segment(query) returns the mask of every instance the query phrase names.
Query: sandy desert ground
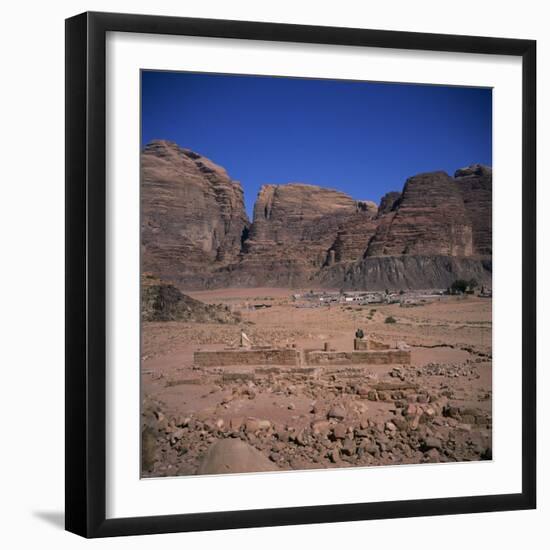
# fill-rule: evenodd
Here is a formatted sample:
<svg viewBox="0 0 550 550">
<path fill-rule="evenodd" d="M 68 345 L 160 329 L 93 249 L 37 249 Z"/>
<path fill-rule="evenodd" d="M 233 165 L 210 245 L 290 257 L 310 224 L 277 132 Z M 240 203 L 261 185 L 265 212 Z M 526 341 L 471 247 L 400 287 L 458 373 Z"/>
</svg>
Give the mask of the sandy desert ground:
<svg viewBox="0 0 550 550">
<path fill-rule="evenodd" d="M 302 290 L 258 288 L 187 292 L 190 296 L 207 303 L 224 304 L 242 317 L 239 324 L 207 324 L 172 322 L 147 322 L 142 325 L 142 476 L 147 477 L 253 471 L 384 465 L 492 459 L 491 425 L 492 417 L 491 298 L 442 296 L 415 307 L 402 307 L 398 304 L 349 305 L 344 303 L 321 307 L 297 307 L 291 295 Z M 363 365 L 304 368 L 246 366 L 201 368 L 193 364 L 193 352 L 238 346 L 242 329 L 255 345 L 320 349 L 326 341 L 335 350 L 352 350 L 354 334 L 359 327 L 376 340 L 395 346 L 400 341 L 411 347 L 411 365 Z M 396 323 L 384 322 L 392 316 Z"/>
</svg>

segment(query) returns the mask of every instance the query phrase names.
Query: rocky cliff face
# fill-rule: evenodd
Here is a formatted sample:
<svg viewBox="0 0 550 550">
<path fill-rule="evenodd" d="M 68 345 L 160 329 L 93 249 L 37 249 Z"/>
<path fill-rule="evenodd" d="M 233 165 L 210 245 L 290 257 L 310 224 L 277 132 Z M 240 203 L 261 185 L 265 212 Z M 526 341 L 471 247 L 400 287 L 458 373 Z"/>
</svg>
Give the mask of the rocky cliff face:
<svg viewBox="0 0 550 550">
<path fill-rule="evenodd" d="M 382 198 L 379 206 L 378 211 L 379 216 L 390 213 L 398 204 L 399 199 L 402 197 L 400 192 L 393 191 L 385 194 Z"/>
<path fill-rule="evenodd" d="M 243 191 L 240 183 L 231 179 L 225 170 L 199 154 L 166 141 L 154 141 L 147 145 L 141 154 L 141 215 L 142 269 L 169 278 L 184 280 L 234 261 L 241 251 L 241 242 L 249 224 L 244 208 Z"/>
<path fill-rule="evenodd" d="M 473 252 L 472 225 L 467 213 L 459 184 L 444 172 L 433 172 L 410 177 L 406 182 L 398 207 L 388 214 L 388 218 L 370 242 L 365 256 L 432 255 L 470 257 Z"/>
<path fill-rule="evenodd" d="M 402 192 L 390 192 L 383 197 L 379 206 L 372 202 L 356 200 L 340 191 L 299 183 L 263 186 L 258 194 L 251 225 L 245 215 L 242 186 L 229 177 L 225 170 L 199 154 L 166 141 L 154 141 L 142 152 L 142 269 L 188 288 L 227 286 L 287 286 L 320 285 L 349 288 L 409 288 L 446 287 L 456 278 L 475 278 L 481 283 L 490 284 L 492 241 L 491 225 L 492 170 L 477 164 L 456 171 L 454 178 L 441 171 L 421 174 L 407 179 Z"/>
<path fill-rule="evenodd" d="M 327 262 L 327 252 L 332 245 L 340 227 L 354 217 L 367 219 L 372 217 L 377 206 L 372 203 L 357 201 L 342 192 L 310 185 L 309 184 L 264 185 L 259 192 L 255 205 L 253 222 L 250 229 L 249 238 L 245 241 L 239 269 L 261 276 L 261 271 L 270 280 L 280 284 L 288 277 L 288 284 L 296 284 L 300 281 L 306 281 Z"/>
<path fill-rule="evenodd" d="M 281 185 L 264 185 L 259 192 L 255 205 L 253 223 L 250 230 L 249 243 L 252 247 L 257 242 L 281 243 L 290 246 L 306 242 L 312 244 L 329 244 L 340 224 L 356 213 L 372 211 L 372 204 L 356 201 L 344 193 L 316 186 L 296 183 Z"/>
<path fill-rule="evenodd" d="M 492 169 L 488 167 L 477 164 L 466 168 L 460 169 L 455 172 L 455 179 L 458 183 L 461 189 L 465 206 L 472 224 L 472 230 L 474 253 L 483 257 L 492 255 Z"/>
<path fill-rule="evenodd" d="M 341 224 L 337 232 L 336 237 L 329 251 L 325 265 L 328 267 L 338 263 L 342 263 L 353 262 L 362 258 L 372 237 L 376 234 L 378 223 L 374 216 L 364 212 L 361 212 L 351 216 Z"/>
</svg>

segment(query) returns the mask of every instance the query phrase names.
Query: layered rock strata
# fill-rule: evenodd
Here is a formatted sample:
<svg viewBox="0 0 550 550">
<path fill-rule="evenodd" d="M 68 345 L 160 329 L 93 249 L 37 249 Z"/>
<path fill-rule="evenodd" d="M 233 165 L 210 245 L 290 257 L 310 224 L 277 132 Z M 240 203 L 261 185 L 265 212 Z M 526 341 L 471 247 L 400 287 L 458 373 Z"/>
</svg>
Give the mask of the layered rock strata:
<svg viewBox="0 0 550 550">
<path fill-rule="evenodd" d="M 243 251 L 237 270 L 256 278 L 256 284 L 261 284 L 262 279 L 274 284 L 292 285 L 306 282 L 330 260 L 335 239 L 340 229 L 351 221 L 370 220 L 376 211 L 376 205 L 371 202 L 355 200 L 341 192 L 316 186 L 296 183 L 281 185 L 264 185 L 261 189 L 255 204 L 253 221 L 248 239 L 244 243 Z M 345 245 L 336 245 L 334 255 L 346 254 Z"/>
<path fill-rule="evenodd" d="M 492 168 L 478 164 L 469 167 L 457 170 L 455 173 L 455 180 L 460 186 L 463 197 L 465 207 L 468 213 L 472 226 L 472 232 L 474 252 L 481 256 L 490 256 L 492 253 Z"/>
<path fill-rule="evenodd" d="M 370 242 L 366 253 L 366 257 L 379 256 L 427 255 L 470 257 L 473 253 L 472 224 L 465 206 L 459 183 L 444 172 L 434 172 L 418 175 L 410 178 L 406 181 L 398 207 L 385 216 L 390 216 Z"/>
<path fill-rule="evenodd" d="M 387 192 L 378 206 L 373 202 L 355 199 L 340 191 L 301 183 L 262 186 L 255 204 L 252 223 L 248 220 L 244 207 L 242 185 L 230 177 L 224 169 L 197 153 L 165 141 L 154 141 L 145 147 L 141 156 L 142 270 L 178 284 L 181 288 L 319 285 L 342 288 L 445 288 L 457 278 L 475 278 L 481 283 L 490 285 L 492 269 L 492 169 L 478 164 L 457 170 L 453 177 L 441 171 L 420 174 L 407 179 L 402 192 Z"/>
<path fill-rule="evenodd" d="M 153 141 L 146 146 L 141 155 L 141 222 L 142 270 L 152 272 L 163 277 L 177 279 L 194 278 L 206 269 L 211 270 L 214 265 L 234 262 L 241 250 L 241 243 L 249 225 L 244 206 L 243 191 L 239 182 L 232 180 L 224 169 L 199 154 L 166 141 Z"/>
</svg>

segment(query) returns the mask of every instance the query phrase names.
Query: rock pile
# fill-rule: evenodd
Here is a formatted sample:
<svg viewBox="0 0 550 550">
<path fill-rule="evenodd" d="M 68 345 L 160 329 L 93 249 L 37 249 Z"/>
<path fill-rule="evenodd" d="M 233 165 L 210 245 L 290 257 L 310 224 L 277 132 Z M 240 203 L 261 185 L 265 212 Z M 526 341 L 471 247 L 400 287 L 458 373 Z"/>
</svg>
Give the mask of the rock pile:
<svg viewBox="0 0 550 550">
<path fill-rule="evenodd" d="M 210 305 L 194 299 L 184 294 L 173 285 L 150 277 L 144 276 L 142 280 L 141 299 L 141 316 L 143 321 L 177 321 L 211 323 L 225 323 L 234 324 L 240 322 L 240 318 L 223 305 Z"/>
<path fill-rule="evenodd" d="M 253 376 L 224 378 L 215 371 L 205 374 L 215 384 L 208 395 L 219 395 L 217 407 L 184 417 L 165 417 L 163 403 L 147 401 L 143 409 L 143 465 L 146 475 L 163 475 L 296 469 L 480 460 L 492 458 L 490 411 L 463 402 L 449 384 L 431 385 L 418 380 L 444 377 L 452 383 L 452 370 L 441 371 L 431 365 L 422 370 L 419 377 L 412 367 L 394 368 L 381 378 L 359 369 L 345 369 L 332 373 L 303 373 L 286 369 L 258 370 Z M 236 414 L 247 401 L 264 399 L 276 401 L 289 411 L 284 421 Z M 233 451 L 224 459 L 220 454 L 227 447 L 235 448 L 235 456 L 245 456 L 244 462 L 253 470 L 244 469 L 231 459 Z M 238 440 L 247 445 L 223 443 L 227 440 Z M 151 452 L 151 439 L 156 441 L 154 456 Z"/>
</svg>

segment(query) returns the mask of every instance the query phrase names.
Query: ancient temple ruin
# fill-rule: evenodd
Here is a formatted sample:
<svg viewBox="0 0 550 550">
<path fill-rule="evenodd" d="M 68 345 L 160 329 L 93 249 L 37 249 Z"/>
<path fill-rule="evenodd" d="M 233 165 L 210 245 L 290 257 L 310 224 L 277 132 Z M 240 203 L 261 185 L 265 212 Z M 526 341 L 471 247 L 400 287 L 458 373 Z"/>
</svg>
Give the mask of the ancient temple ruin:
<svg viewBox="0 0 550 550">
<path fill-rule="evenodd" d="M 407 346 L 401 343 L 392 348 L 389 344 L 379 342 L 369 337 L 355 338 L 353 351 L 339 351 L 331 348 L 330 344 L 326 342 L 322 349 L 314 349 L 300 350 L 295 347 L 283 347 L 253 346 L 247 338 L 246 346 L 242 345 L 243 339 L 241 334 L 241 346 L 237 348 L 228 348 L 221 350 L 202 350 L 194 352 L 194 365 L 205 367 L 246 366 L 287 366 L 291 367 L 304 366 L 365 365 L 411 364 L 411 353 Z"/>
</svg>

